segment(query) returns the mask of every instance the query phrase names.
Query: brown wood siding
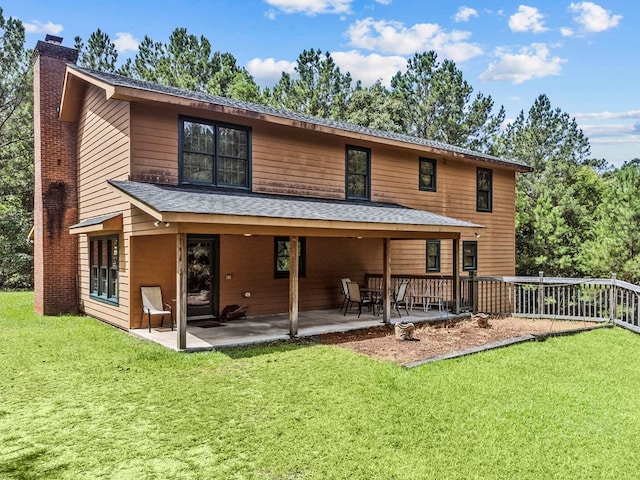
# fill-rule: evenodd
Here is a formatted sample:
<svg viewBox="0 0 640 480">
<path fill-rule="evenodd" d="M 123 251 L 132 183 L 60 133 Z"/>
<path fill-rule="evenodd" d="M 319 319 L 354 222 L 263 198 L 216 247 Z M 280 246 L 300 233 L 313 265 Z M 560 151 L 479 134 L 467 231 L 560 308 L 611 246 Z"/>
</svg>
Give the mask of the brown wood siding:
<svg viewBox="0 0 640 480">
<path fill-rule="evenodd" d="M 310 131 L 303 131 L 290 127 L 264 123 L 257 119 L 243 118 L 239 120 L 229 115 L 214 114 L 193 109 L 160 108 L 137 104 L 132 107 L 133 122 L 132 133 L 132 178 L 167 183 L 176 183 L 178 176 L 178 117 L 182 115 L 205 118 L 252 127 L 252 190 L 257 192 L 343 199 L 345 194 L 345 148 L 347 144 L 371 149 L 371 183 L 372 201 L 395 203 L 481 224 L 486 228 L 478 229 L 478 274 L 483 275 L 509 275 L 515 273 L 515 172 L 508 168 L 483 162 L 453 158 L 442 154 L 432 155 L 418 147 L 396 148 L 377 142 L 368 142 Z M 404 269 L 409 273 L 425 273 L 425 241 L 394 243 L 393 256 L 398 267 L 393 271 Z M 493 212 L 476 212 L 476 167 L 487 168 L 493 170 Z M 418 165 L 420 156 L 437 159 L 437 192 L 420 191 L 418 184 Z M 451 240 L 441 240 L 441 274 L 451 274 L 452 250 Z M 476 240 L 473 230 L 459 240 Z M 150 222 L 148 217 L 139 223 Z"/>
<path fill-rule="evenodd" d="M 135 104 L 132 108 L 132 161 L 131 174 L 133 180 L 157 183 L 178 184 L 178 114 L 175 110 L 157 108 Z"/>
<path fill-rule="evenodd" d="M 156 235 L 152 236 L 131 236 L 131 262 L 130 266 L 132 279 L 131 288 L 131 299 L 130 306 L 131 328 L 146 328 L 148 324 L 148 318 L 141 318 L 142 311 L 141 286 L 149 286 L 160 285 L 162 290 L 163 301 L 175 307 L 173 300 L 176 296 L 176 251 L 177 243 L 175 235 Z M 160 325 L 161 316 L 152 316 L 152 325 Z M 165 318 L 165 326 L 169 325 L 168 318 Z"/>
<path fill-rule="evenodd" d="M 220 242 L 220 307 L 231 304 L 247 304 L 249 315 L 257 315 L 288 311 L 288 293 L 289 283 L 287 278 L 274 279 L 274 238 L 267 236 L 244 237 L 223 235 Z M 300 311 L 340 307 L 342 300 L 340 278 L 348 277 L 353 281 L 363 283 L 365 274 L 369 272 L 382 273 L 382 239 L 337 239 L 312 237 L 306 239 L 306 276 L 299 279 L 300 303 Z M 248 299 L 242 295 L 246 292 L 252 293 Z M 226 274 L 231 274 L 231 280 L 226 280 Z"/>
<path fill-rule="evenodd" d="M 130 140 L 129 121 L 129 102 L 106 100 L 104 91 L 95 87 L 86 88 L 78 123 L 78 208 L 80 221 L 104 215 L 128 210 L 128 203 L 107 184 L 107 180 L 113 179 L 125 180 L 129 175 Z M 119 236 L 119 304 L 116 306 L 91 298 L 89 294 L 89 235 L 79 235 L 79 256 L 78 289 L 80 293 L 80 303 L 82 312 L 124 328 L 129 328 L 129 295 L 128 238 L 122 232 Z M 127 214 L 122 221 L 127 222 Z"/>
</svg>

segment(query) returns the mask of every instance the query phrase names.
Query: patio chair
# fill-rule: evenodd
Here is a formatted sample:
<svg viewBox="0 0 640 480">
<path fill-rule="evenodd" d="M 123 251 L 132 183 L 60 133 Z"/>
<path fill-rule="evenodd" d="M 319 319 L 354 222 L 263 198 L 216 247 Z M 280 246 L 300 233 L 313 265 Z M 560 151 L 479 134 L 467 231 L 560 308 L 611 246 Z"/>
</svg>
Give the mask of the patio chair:
<svg viewBox="0 0 640 480">
<path fill-rule="evenodd" d="M 148 323 L 149 333 L 151 330 L 151 317 L 154 315 L 161 315 L 161 328 L 163 325 L 165 315 L 169 315 L 171 323 L 171 331 L 174 327 L 174 323 L 172 310 L 172 306 L 166 303 L 163 303 L 161 288 L 160 286 L 141 286 L 141 291 L 143 310 L 140 323 L 142 324 L 142 318 L 146 313 L 148 317 Z"/>
<path fill-rule="evenodd" d="M 360 291 L 360 287 L 358 283 L 354 282 L 347 282 L 348 299 L 344 314 L 346 317 L 347 310 L 355 304 L 358 304 L 358 318 L 360 317 L 362 310 L 362 305 L 372 305 L 372 302 L 370 298 L 362 297 Z"/>
<path fill-rule="evenodd" d="M 408 304 L 410 296 L 406 293 L 409 285 L 409 280 L 403 280 L 400 284 L 398 288 L 398 292 L 396 294 L 394 298 L 394 307 L 398 313 L 400 317 L 402 316 L 399 309 L 399 305 L 403 304 L 408 317 L 409 313 L 409 305 Z"/>
<path fill-rule="evenodd" d="M 342 289 L 344 298 L 341 306 L 340 310 L 341 312 L 344 307 L 345 309 L 348 302 L 349 295 L 347 285 L 350 281 L 351 282 L 350 278 L 342 278 L 341 281 Z"/>
<path fill-rule="evenodd" d="M 443 313 L 444 309 L 443 300 L 443 292 L 444 280 L 440 278 L 436 283 L 434 287 L 426 299 L 426 305 L 423 306 L 425 311 L 429 310 L 430 304 L 433 303 L 437 303 L 439 313 Z"/>
</svg>

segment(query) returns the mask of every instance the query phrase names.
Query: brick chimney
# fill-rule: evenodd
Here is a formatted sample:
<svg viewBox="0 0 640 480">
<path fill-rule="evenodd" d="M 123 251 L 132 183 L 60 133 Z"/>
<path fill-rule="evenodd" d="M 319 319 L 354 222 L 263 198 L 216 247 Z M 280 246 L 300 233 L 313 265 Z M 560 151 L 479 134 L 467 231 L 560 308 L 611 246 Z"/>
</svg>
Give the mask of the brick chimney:
<svg viewBox="0 0 640 480">
<path fill-rule="evenodd" d="M 69 234 L 69 227 L 77 222 L 78 214 L 76 166 L 76 124 L 59 121 L 59 113 L 66 63 L 76 63 L 78 55 L 77 50 L 61 46 L 62 38 L 48 35 L 45 41 L 38 41 L 34 51 L 34 142 L 35 164 L 34 231 L 34 271 L 35 311 L 40 314 L 51 315 L 78 312 L 77 275 L 78 255 L 76 238 Z"/>
</svg>

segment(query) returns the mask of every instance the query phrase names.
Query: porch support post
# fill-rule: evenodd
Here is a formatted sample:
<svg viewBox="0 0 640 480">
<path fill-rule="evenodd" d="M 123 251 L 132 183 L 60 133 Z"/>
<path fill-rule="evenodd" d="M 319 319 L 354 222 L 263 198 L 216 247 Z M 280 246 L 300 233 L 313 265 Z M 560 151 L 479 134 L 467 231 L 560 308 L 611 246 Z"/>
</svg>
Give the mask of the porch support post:
<svg viewBox="0 0 640 480">
<path fill-rule="evenodd" d="M 383 310 L 383 323 L 390 323 L 391 315 L 391 297 L 390 293 L 391 285 L 391 257 L 390 253 L 391 249 L 391 238 L 384 238 L 383 255 L 383 290 L 382 294 Z"/>
<path fill-rule="evenodd" d="M 178 350 L 183 350 L 187 347 L 186 343 L 187 323 L 186 311 L 187 303 L 186 272 L 186 263 L 187 247 L 186 234 L 182 233 L 177 233 L 176 264 L 176 306 L 177 336 L 177 346 Z"/>
<path fill-rule="evenodd" d="M 452 284 L 453 308 L 453 314 L 460 314 L 461 297 L 460 280 L 460 240 L 457 238 L 452 240 L 452 253 L 453 263 L 452 268 L 453 280 Z"/>
<path fill-rule="evenodd" d="M 291 337 L 296 337 L 298 333 L 299 292 L 298 288 L 299 282 L 299 240 L 298 236 L 290 236 L 289 247 L 289 309 L 290 331 L 289 333 Z"/>
</svg>

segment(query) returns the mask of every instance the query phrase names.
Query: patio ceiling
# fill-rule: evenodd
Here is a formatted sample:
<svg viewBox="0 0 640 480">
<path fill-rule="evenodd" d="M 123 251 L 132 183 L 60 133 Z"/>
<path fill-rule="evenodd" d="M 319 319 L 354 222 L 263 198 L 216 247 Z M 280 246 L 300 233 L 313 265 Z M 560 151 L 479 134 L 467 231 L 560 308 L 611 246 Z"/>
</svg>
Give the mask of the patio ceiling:
<svg viewBox="0 0 640 480">
<path fill-rule="evenodd" d="M 109 182 L 123 197 L 158 221 L 201 228 L 206 225 L 214 225 L 226 233 L 287 234 L 326 236 L 361 236 L 385 238 L 459 238 L 461 232 L 480 229 L 484 226 L 426 211 L 404 207 L 399 205 L 369 202 L 357 202 L 264 194 L 229 192 L 196 187 L 183 187 L 128 181 L 109 180 Z"/>
</svg>

